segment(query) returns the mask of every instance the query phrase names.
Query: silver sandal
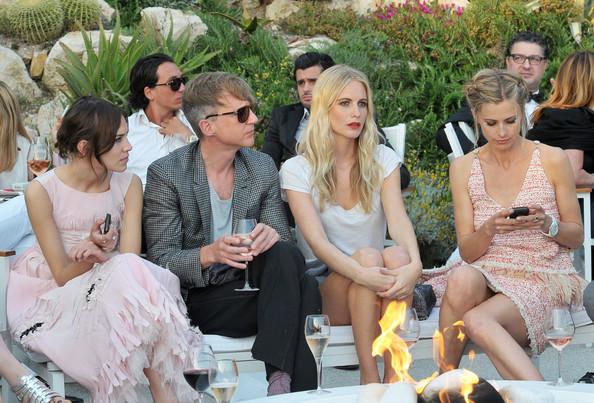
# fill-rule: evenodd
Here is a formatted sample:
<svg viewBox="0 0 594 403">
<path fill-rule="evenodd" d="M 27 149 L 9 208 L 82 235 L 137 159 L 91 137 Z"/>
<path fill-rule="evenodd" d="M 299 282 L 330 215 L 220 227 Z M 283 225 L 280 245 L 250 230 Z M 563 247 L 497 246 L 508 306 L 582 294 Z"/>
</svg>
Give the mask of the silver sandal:
<svg viewBox="0 0 594 403">
<path fill-rule="evenodd" d="M 55 397 L 60 397 L 60 395 L 52 390 L 45 384 L 43 382 L 33 375 L 27 375 L 20 378 L 20 383 L 12 389 L 15 394 L 18 401 L 21 402 L 26 398 L 27 398 L 26 402 L 33 403 L 51 403 Z"/>
</svg>

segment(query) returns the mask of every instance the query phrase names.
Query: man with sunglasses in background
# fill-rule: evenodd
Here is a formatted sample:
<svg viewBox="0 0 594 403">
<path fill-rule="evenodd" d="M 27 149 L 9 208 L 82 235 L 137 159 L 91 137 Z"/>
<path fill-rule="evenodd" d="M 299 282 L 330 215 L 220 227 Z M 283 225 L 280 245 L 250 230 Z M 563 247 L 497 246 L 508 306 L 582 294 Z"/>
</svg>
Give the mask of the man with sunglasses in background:
<svg viewBox="0 0 594 403">
<path fill-rule="evenodd" d="M 525 113 L 529 129 L 532 125 L 531 116 L 536 107 L 545 99 L 539 89 L 540 84 L 548 65 L 548 60 L 550 56 L 550 51 L 547 41 L 539 34 L 532 32 L 520 32 L 508 43 L 505 53 L 506 70 L 522 77 L 531 93 L 531 98 L 526 104 Z M 474 120 L 468 106 L 465 101 L 463 106 L 445 122 L 452 123 L 462 150 L 465 154 L 486 143 L 482 135 L 476 143 L 468 137 L 460 127 L 459 122 L 464 122 L 474 130 Z M 448 154 L 452 152 L 445 130 L 445 123 L 436 134 L 437 145 Z"/>
<path fill-rule="evenodd" d="M 320 313 L 321 300 L 316 279 L 305 274 L 304 258 L 293 242 L 280 196 L 279 176 L 273 161 L 268 155 L 254 150 L 256 116 L 252 108 L 256 101 L 248 84 L 240 78 L 229 73 L 201 73 L 189 83 L 183 95 L 183 110 L 200 140 L 177 150 L 151 164 L 148 170 L 144 198 L 143 219 L 149 260 L 169 269 L 178 276 L 190 319 L 204 333 L 235 337 L 256 336 L 252 351 L 253 357 L 265 363 L 269 395 L 316 388 L 315 364 L 304 337 L 304 320 L 306 315 Z M 234 230 L 238 219 L 255 219 L 257 223 L 246 242 Z M 240 292 L 235 290 L 243 287 L 248 262 L 250 283 L 259 291 Z"/>
<path fill-rule="evenodd" d="M 146 181 L 146 171 L 151 162 L 166 155 L 196 138 L 191 126 L 185 117 L 181 108 L 186 79 L 171 57 L 164 54 L 153 54 L 137 60 L 130 73 L 130 91 L 129 102 L 132 109 L 137 111 L 128 118 L 128 139 L 132 146 L 127 169 L 139 176 L 144 185 Z"/>
</svg>

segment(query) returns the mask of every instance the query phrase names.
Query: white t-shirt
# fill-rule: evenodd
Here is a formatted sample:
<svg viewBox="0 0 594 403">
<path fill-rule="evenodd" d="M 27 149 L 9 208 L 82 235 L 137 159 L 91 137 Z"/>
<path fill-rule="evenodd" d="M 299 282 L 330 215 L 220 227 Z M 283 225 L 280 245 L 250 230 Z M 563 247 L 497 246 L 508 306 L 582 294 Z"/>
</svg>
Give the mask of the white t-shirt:
<svg viewBox="0 0 594 403">
<path fill-rule="evenodd" d="M 169 135 L 163 135 L 159 132 L 160 126 L 150 121 L 142 109 L 128 117 L 128 140 L 132 146 L 126 170 L 139 176 L 143 185 L 146 183 L 146 175 L 149 165 L 156 160 L 167 155 L 171 152 L 187 144 L 184 140 L 177 136 Z M 176 115 L 182 123 L 193 131 L 190 124 L 181 110 L 178 110 Z"/>
<path fill-rule="evenodd" d="M 28 178 L 27 155 L 30 148 L 30 144 L 29 140 L 22 136 L 17 134 L 16 138 L 18 150 L 17 153 L 17 159 L 11 171 L 5 171 L 0 173 L 0 189 L 7 188 L 11 188 L 14 184 L 27 182 Z"/>
<path fill-rule="evenodd" d="M 326 203 L 324 211 L 320 211 L 318 191 L 312 188 L 309 163 L 303 156 L 299 155 L 286 161 L 281 168 L 280 175 L 283 197 L 286 201 L 286 189 L 310 194 L 321 221 L 327 237 L 332 244 L 347 255 L 351 255 L 360 248 L 368 247 L 383 250 L 387 225 L 386 218 L 381 203 L 380 188 L 373 194 L 372 209 L 371 213 L 365 213 L 359 203 L 348 211 L 336 204 L 331 205 Z M 306 260 L 309 274 L 317 276 L 327 275 L 326 267 L 313 253 L 303 236 L 298 226 L 296 226 L 297 243 Z M 375 154 L 375 159 L 383 169 L 381 180 L 382 181 L 401 165 L 401 160 L 393 150 L 383 145 L 378 145 Z"/>
</svg>

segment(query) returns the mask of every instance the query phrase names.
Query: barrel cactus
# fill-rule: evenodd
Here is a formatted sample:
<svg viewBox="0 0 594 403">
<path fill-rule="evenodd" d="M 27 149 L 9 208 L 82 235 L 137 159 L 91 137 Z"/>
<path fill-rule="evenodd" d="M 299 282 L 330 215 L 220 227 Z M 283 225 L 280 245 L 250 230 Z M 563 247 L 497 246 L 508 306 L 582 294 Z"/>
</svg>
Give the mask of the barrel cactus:
<svg viewBox="0 0 594 403">
<path fill-rule="evenodd" d="M 86 30 L 97 27 L 101 17 L 101 10 L 99 4 L 96 0 L 61 0 L 62 7 L 64 11 L 66 29 L 71 31 L 80 29 L 79 23 Z"/>
<path fill-rule="evenodd" d="M 59 0 L 17 0 L 7 7 L 6 14 L 12 34 L 19 38 L 31 43 L 40 43 L 57 38 L 61 33 L 63 29 L 64 14 Z"/>
<path fill-rule="evenodd" d="M 10 25 L 8 21 L 7 12 L 7 7 L 3 6 L 0 6 L 0 33 L 7 34 L 11 33 L 10 32 Z"/>
</svg>

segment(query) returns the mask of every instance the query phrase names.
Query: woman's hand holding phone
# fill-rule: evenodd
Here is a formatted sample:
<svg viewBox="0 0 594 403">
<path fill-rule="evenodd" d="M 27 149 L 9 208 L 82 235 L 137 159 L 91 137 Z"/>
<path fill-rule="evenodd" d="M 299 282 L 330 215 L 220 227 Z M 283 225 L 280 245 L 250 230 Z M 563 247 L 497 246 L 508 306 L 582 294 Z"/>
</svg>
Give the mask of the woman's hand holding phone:
<svg viewBox="0 0 594 403">
<path fill-rule="evenodd" d="M 106 252 L 110 252 L 114 250 L 117 244 L 118 236 L 118 231 L 114 228 L 116 227 L 111 225 L 111 215 L 107 213 L 105 219 L 97 219 L 93 225 L 90 232 L 90 240 L 97 246 Z"/>
</svg>

